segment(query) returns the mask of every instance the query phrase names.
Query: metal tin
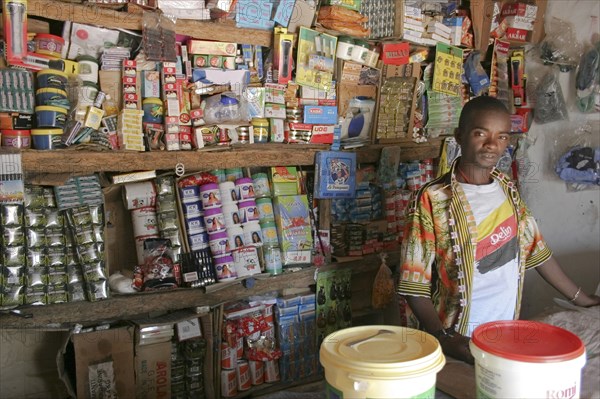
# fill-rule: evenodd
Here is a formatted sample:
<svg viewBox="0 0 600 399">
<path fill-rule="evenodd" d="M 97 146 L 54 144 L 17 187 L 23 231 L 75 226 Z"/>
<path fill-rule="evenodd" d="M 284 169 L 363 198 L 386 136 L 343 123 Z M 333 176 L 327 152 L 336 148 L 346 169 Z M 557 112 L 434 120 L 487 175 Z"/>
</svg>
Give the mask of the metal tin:
<svg viewBox="0 0 600 399">
<path fill-rule="evenodd" d="M 237 142 L 241 144 L 245 144 L 249 143 L 250 139 L 250 126 L 238 126 L 237 128 L 236 126 L 237 138 Z"/>
</svg>

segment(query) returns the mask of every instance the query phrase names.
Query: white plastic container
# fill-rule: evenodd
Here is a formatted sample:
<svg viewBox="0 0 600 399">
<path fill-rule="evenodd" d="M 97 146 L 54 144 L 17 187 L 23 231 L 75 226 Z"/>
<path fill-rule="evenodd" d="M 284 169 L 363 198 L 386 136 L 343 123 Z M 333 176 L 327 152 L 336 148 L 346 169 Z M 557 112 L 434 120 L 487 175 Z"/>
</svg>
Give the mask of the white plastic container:
<svg viewBox="0 0 600 399">
<path fill-rule="evenodd" d="M 484 323 L 474 330 L 470 344 L 471 351 L 475 359 L 477 398 L 579 398 L 581 387 L 581 371 L 586 361 L 586 352 L 583 342 L 574 334 L 561 328 L 539 322 L 523 320 Z"/>
<path fill-rule="evenodd" d="M 380 399 L 403 398 L 433 398 L 435 394 L 436 375 L 446 363 L 438 341 L 431 335 L 421 331 L 403 327 L 380 325 L 371 325 L 344 329 L 331 334 L 325 338 L 320 349 L 320 361 L 324 368 L 327 384 L 326 399 L 341 398 L 376 398 Z"/>
</svg>

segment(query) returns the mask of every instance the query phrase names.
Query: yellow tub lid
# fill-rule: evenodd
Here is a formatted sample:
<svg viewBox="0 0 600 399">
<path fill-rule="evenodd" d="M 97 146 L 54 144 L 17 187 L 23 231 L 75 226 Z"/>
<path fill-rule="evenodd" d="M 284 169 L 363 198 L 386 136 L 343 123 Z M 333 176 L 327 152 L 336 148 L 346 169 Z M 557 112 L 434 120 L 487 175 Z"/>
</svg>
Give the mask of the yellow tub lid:
<svg viewBox="0 0 600 399">
<path fill-rule="evenodd" d="M 433 336 L 422 331 L 404 327 L 381 325 L 372 325 L 348 328 L 332 333 L 325 338 L 320 349 L 320 360 L 324 368 L 340 369 L 352 374 L 374 377 L 376 379 L 387 379 L 410 378 L 421 375 L 438 372 L 445 364 L 445 359 L 438 341 Z"/>
<path fill-rule="evenodd" d="M 59 107 L 55 106 L 36 106 L 35 108 L 35 112 L 50 111 L 58 112 L 67 114 L 67 110 L 64 108 Z"/>
<path fill-rule="evenodd" d="M 31 135 L 60 135 L 64 134 L 62 129 L 54 128 L 49 128 L 47 129 L 32 129 L 31 131 Z"/>
<path fill-rule="evenodd" d="M 53 74 L 61 76 L 65 78 L 65 79 L 67 78 L 67 74 L 61 71 L 53 69 L 45 69 L 37 72 L 38 75 L 51 74 Z"/>
</svg>

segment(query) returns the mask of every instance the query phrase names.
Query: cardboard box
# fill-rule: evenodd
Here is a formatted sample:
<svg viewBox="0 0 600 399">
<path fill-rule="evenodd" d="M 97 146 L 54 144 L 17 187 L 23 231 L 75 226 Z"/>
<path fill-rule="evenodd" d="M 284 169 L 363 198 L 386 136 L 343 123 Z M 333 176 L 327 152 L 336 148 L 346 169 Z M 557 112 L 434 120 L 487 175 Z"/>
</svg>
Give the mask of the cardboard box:
<svg viewBox="0 0 600 399">
<path fill-rule="evenodd" d="M 64 381 L 70 395 L 79 398 L 116 397 L 127 398 L 135 397 L 134 351 L 133 338 L 133 327 L 126 326 L 106 330 L 75 334 L 70 335 L 57 357 L 57 365 L 60 378 Z"/>
<path fill-rule="evenodd" d="M 383 42 L 382 45 L 381 54 L 381 58 L 384 64 L 399 65 L 407 64 L 409 62 L 409 58 L 410 48 L 409 43 L 405 42 L 387 43 Z"/>
<path fill-rule="evenodd" d="M 168 341 L 149 345 L 135 346 L 135 397 L 147 399 L 156 399 L 169 398 L 171 393 L 170 389 L 171 381 L 171 343 Z M 125 397 L 133 397 L 131 396 L 122 396 Z"/>
</svg>

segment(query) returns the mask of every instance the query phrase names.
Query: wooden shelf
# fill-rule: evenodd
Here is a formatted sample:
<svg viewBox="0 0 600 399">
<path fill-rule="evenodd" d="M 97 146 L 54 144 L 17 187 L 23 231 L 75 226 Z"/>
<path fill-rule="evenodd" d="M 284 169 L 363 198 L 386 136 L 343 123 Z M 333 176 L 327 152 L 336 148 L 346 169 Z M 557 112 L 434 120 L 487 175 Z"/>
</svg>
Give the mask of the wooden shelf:
<svg viewBox="0 0 600 399">
<path fill-rule="evenodd" d="M 180 163 L 184 165 L 186 171 L 194 171 L 236 167 L 259 167 L 293 165 L 313 165 L 316 152 L 330 149 L 329 145 L 302 145 L 269 143 L 227 147 L 222 149 L 210 149 L 194 151 L 160 151 L 143 153 L 119 151 L 95 151 L 72 149 L 44 151 L 34 150 L 21 150 L 23 167 L 26 172 L 46 174 L 70 173 L 85 174 L 100 172 L 128 172 L 142 170 L 174 170 L 176 165 Z M 402 147 L 401 160 L 405 161 L 439 157 L 442 139 L 436 138 L 427 143 L 418 144 L 411 141 L 398 144 Z M 377 163 L 383 145 L 372 145 L 357 149 L 358 163 Z"/>
<path fill-rule="evenodd" d="M 42 17 L 62 21 L 69 21 L 111 28 L 119 28 L 133 30 L 142 30 L 142 12 L 134 13 L 114 10 L 114 9 L 99 7 L 92 4 L 81 4 L 47 0 L 28 0 L 28 15 Z M 271 47 L 272 41 L 272 32 L 264 30 L 236 28 L 234 21 L 201 21 L 177 19 L 175 29 L 177 33 L 191 36 L 198 39 L 215 40 L 245 44 L 253 44 Z"/>
<path fill-rule="evenodd" d="M 114 295 L 106 300 L 95 302 L 84 301 L 40 306 L 29 306 L 21 307 L 22 313 L 30 313 L 32 318 L 24 318 L 9 314 L 0 314 L 0 329 L 6 330 L 13 329 L 70 330 L 75 324 L 92 325 L 110 321 L 125 320 L 150 314 L 204 306 L 213 307 L 225 302 L 240 300 L 249 296 L 271 291 L 278 291 L 288 288 L 305 288 L 314 283 L 316 267 L 309 267 L 292 273 L 285 273 L 277 276 L 259 275 L 254 277 L 254 286 L 249 289 L 245 279 L 212 285 L 202 289 L 183 289 L 124 295 Z M 324 266 L 321 270 L 329 270 L 336 267 L 351 268 L 354 274 L 376 270 L 380 263 L 378 254 L 357 258 L 340 263 Z M 392 261 L 399 258 L 397 252 L 388 253 Z"/>
</svg>

